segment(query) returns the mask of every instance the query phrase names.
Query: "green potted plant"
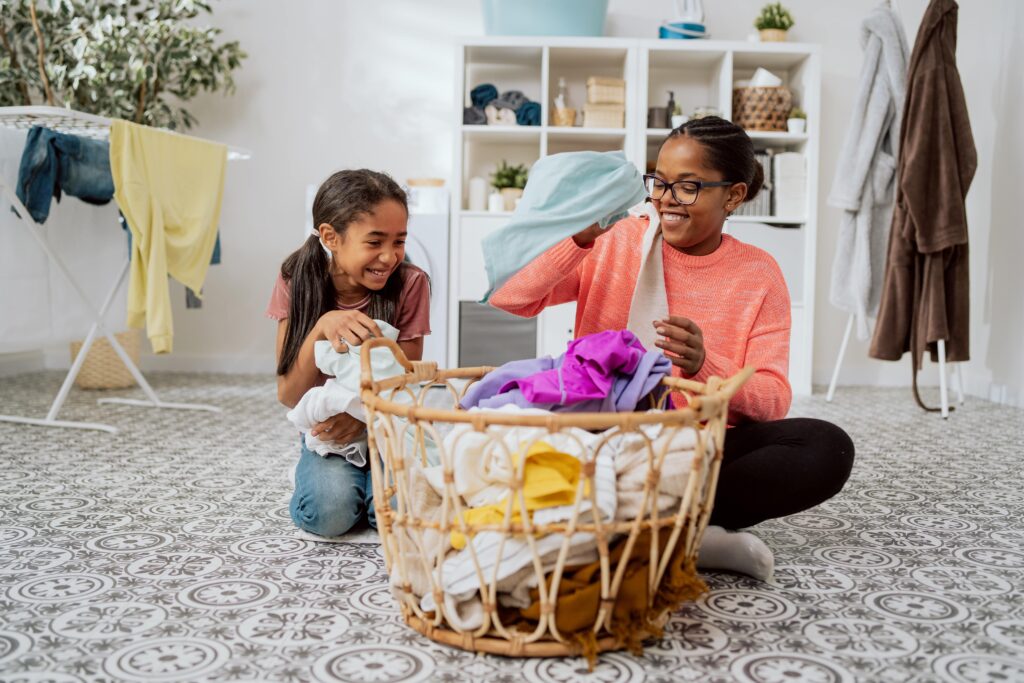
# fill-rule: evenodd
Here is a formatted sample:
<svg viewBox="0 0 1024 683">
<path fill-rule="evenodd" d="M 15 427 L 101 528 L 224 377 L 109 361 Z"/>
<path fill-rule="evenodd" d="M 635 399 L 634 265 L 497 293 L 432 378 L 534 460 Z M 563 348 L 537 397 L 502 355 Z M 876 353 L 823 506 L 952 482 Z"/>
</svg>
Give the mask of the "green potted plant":
<svg viewBox="0 0 1024 683">
<path fill-rule="evenodd" d="M 798 107 L 793 107 L 790 112 L 787 121 L 788 132 L 793 133 L 804 133 L 806 129 L 806 112 Z"/>
<path fill-rule="evenodd" d="M 754 24 L 758 31 L 763 42 L 785 42 L 787 32 L 795 23 L 790 13 L 778 2 L 766 4 L 762 9 Z"/>
<path fill-rule="evenodd" d="M 163 128 L 187 129 L 196 123 L 194 116 L 182 106 L 201 92 L 233 92 L 232 74 L 246 56 L 237 41 L 219 42 L 220 29 L 201 25 L 201 15 L 212 13 L 211 4 L 200 0 L 65 0 L 46 2 L 35 0 L 0 0 L 0 106 L 53 105 Z"/>
<path fill-rule="evenodd" d="M 528 167 L 524 164 L 510 164 L 506 161 L 502 160 L 496 170 L 491 175 L 491 186 L 500 192 L 503 198 L 505 211 L 511 211 L 515 209 L 516 200 L 521 197 L 528 178 Z"/>
</svg>

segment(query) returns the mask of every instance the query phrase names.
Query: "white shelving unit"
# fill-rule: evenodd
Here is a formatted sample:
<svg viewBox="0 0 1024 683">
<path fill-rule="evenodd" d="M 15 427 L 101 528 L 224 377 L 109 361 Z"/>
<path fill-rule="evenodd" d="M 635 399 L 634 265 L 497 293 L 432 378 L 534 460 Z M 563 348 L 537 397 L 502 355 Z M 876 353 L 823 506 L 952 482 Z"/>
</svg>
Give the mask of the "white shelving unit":
<svg viewBox="0 0 1024 683">
<path fill-rule="evenodd" d="M 800 133 L 750 131 L 756 148 L 800 152 L 805 156 L 808 182 L 804 216 L 735 216 L 728 221 L 726 231 L 771 253 L 778 261 L 789 286 L 793 304 L 790 377 L 795 393 L 810 394 L 812 358 L 820 105 L 820 66 L 817 46 L 805 44 L 766 44 L 724 41 L 665 41 L 617 38 L 473 37 L 456 47 L 454 127 L 456 131 L 453 192 L 449 347 L 448 364 L 459 364 L 460 308 L 467 302 L 478 302 L 487 288 L 480 243 L 484 236 L 506 225 L 511 213 L 469 212 L 467 204 L 469 178 L 476 176 L 487 178 L 500 160 L 531 165 L 540 157 L 560 152 L 588 150 L 621 150 L 642 172 L 653 167 L 661 143 L 670 130 L 647 128 L 647 108 L 666 105 L 669 89 L 686 114 L 699 107 L 712 107 L 731 119 L 733 83 L 750 77 L 758 66 L 776 73 L 793 92 L 794 102 L 808 112 L 808 132 Z M 581 112 L 586 99 L 585 83 L 589 76 L 617 77 L 626 80 L 625 128 L 618 129 L 552 126 L 551 103 L 560 76 L 567 81 L 569 105 Z M 462 109 L 470 104 L 469 90 L 482 83 L 493 83 L 499 91 L 520 90 L 531 100 L 540 102 L 542 126 L 463 126 Z M 536 354 L 561 354 L 573 333 L 575 304 L 549 308 L 537 318 Z"/>
</svg>

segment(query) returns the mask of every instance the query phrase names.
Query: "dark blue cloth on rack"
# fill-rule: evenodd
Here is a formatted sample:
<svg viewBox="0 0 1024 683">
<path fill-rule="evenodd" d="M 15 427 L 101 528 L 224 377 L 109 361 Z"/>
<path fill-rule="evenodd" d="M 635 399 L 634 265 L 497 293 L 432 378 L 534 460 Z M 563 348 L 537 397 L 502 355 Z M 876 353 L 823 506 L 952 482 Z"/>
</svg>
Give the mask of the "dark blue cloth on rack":
<svg viewBox="0 0 1024 683">
<path fill-rule="evenodd" d="M 16 193 L 35 222 L 42 223 L 47 219 L 53 198 L 60 200 L 62 192 L 97 205 L 107 204 L 114 196 L 114 188 L 109 159 L 109 146 L 107 142 L 60 133 L 47 128 L 36 126 L 29 131 L 20 164 Z"/>
</svg>

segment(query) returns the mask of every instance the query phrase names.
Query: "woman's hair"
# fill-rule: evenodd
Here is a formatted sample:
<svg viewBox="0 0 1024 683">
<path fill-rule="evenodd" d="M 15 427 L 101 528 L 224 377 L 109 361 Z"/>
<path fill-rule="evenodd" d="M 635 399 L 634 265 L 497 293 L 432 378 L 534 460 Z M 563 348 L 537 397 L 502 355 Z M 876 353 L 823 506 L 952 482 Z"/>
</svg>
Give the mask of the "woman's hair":
<svg viewBox="0 0 1024 683">
<path fill-rule="evenodd" d="M 311 234 L 300 248 L 286 258 L 281 267 L 281 275 L 290 286 L 290 300 L 286 333 L 277 369 L 278 375 L 284 375 L 292 366 L 306 337 L 322 315 L 337 308 L 337 293 L 333 283 L 330 256 L 322 246 L 318 234 Z M 372 213 L 380 203 L 386 200 L 396 201 L 408 212 L 407 196 L 403 189 L 387 174 L 365 169 L 339 171 L 330 176 L 318 189 L 312 208 L 313 225 L 317 227 L 325 223 L 331 225 L 340 236 L 344 235 L 350 223 Z M 391 275 L 381 290 L 371 292 L 367 316 L 394 324 L 398 302 L 407 265 L 403 262 Z"/>
<path fill-rule="evenodd" d="M 744 201 L 751 201 L 758 193 L 764 184 L 764 172 L 760 163 L 755 159 L 753 144 L 746 132 L 736 124 L 716 116 L 708 116 L 688 121 L 670 132 L 664 141 L 683 136 L 692 138 L 704 147 L 706 163 L 723 174 L 723 180 L 746 183 L 748 187 Z"/>
</svg>

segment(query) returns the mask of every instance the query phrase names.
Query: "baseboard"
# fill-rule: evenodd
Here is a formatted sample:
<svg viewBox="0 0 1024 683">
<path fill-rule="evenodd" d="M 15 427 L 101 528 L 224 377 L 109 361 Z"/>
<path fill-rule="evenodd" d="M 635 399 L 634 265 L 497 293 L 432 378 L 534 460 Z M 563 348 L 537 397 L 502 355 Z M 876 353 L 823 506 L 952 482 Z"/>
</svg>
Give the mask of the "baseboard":
<svg viewBox="0 0 1024 683">
<path fill-rule="evenodd" d="M 0 377 L 10 376 L 29 372 L 33 372 L 42 370 L 46 367 L 44 355 L 41 350 L 26 351 L 7 353 L 0 353 Z"/>
<path fill-rule="evenodd" d="M 235 355 L 175 353 L 163 355 L 141 353 L 139 367 L 144 372 L 188 372 L 230 374 L 258 374 L 273 375 L 277 366 L 273 355 Z M 70 359 L 66 348 L 52 348 L 39 353 L 42 361 L 37 369 L 58 369 L 67 370 L 70 366 Z"/>
</svg>

